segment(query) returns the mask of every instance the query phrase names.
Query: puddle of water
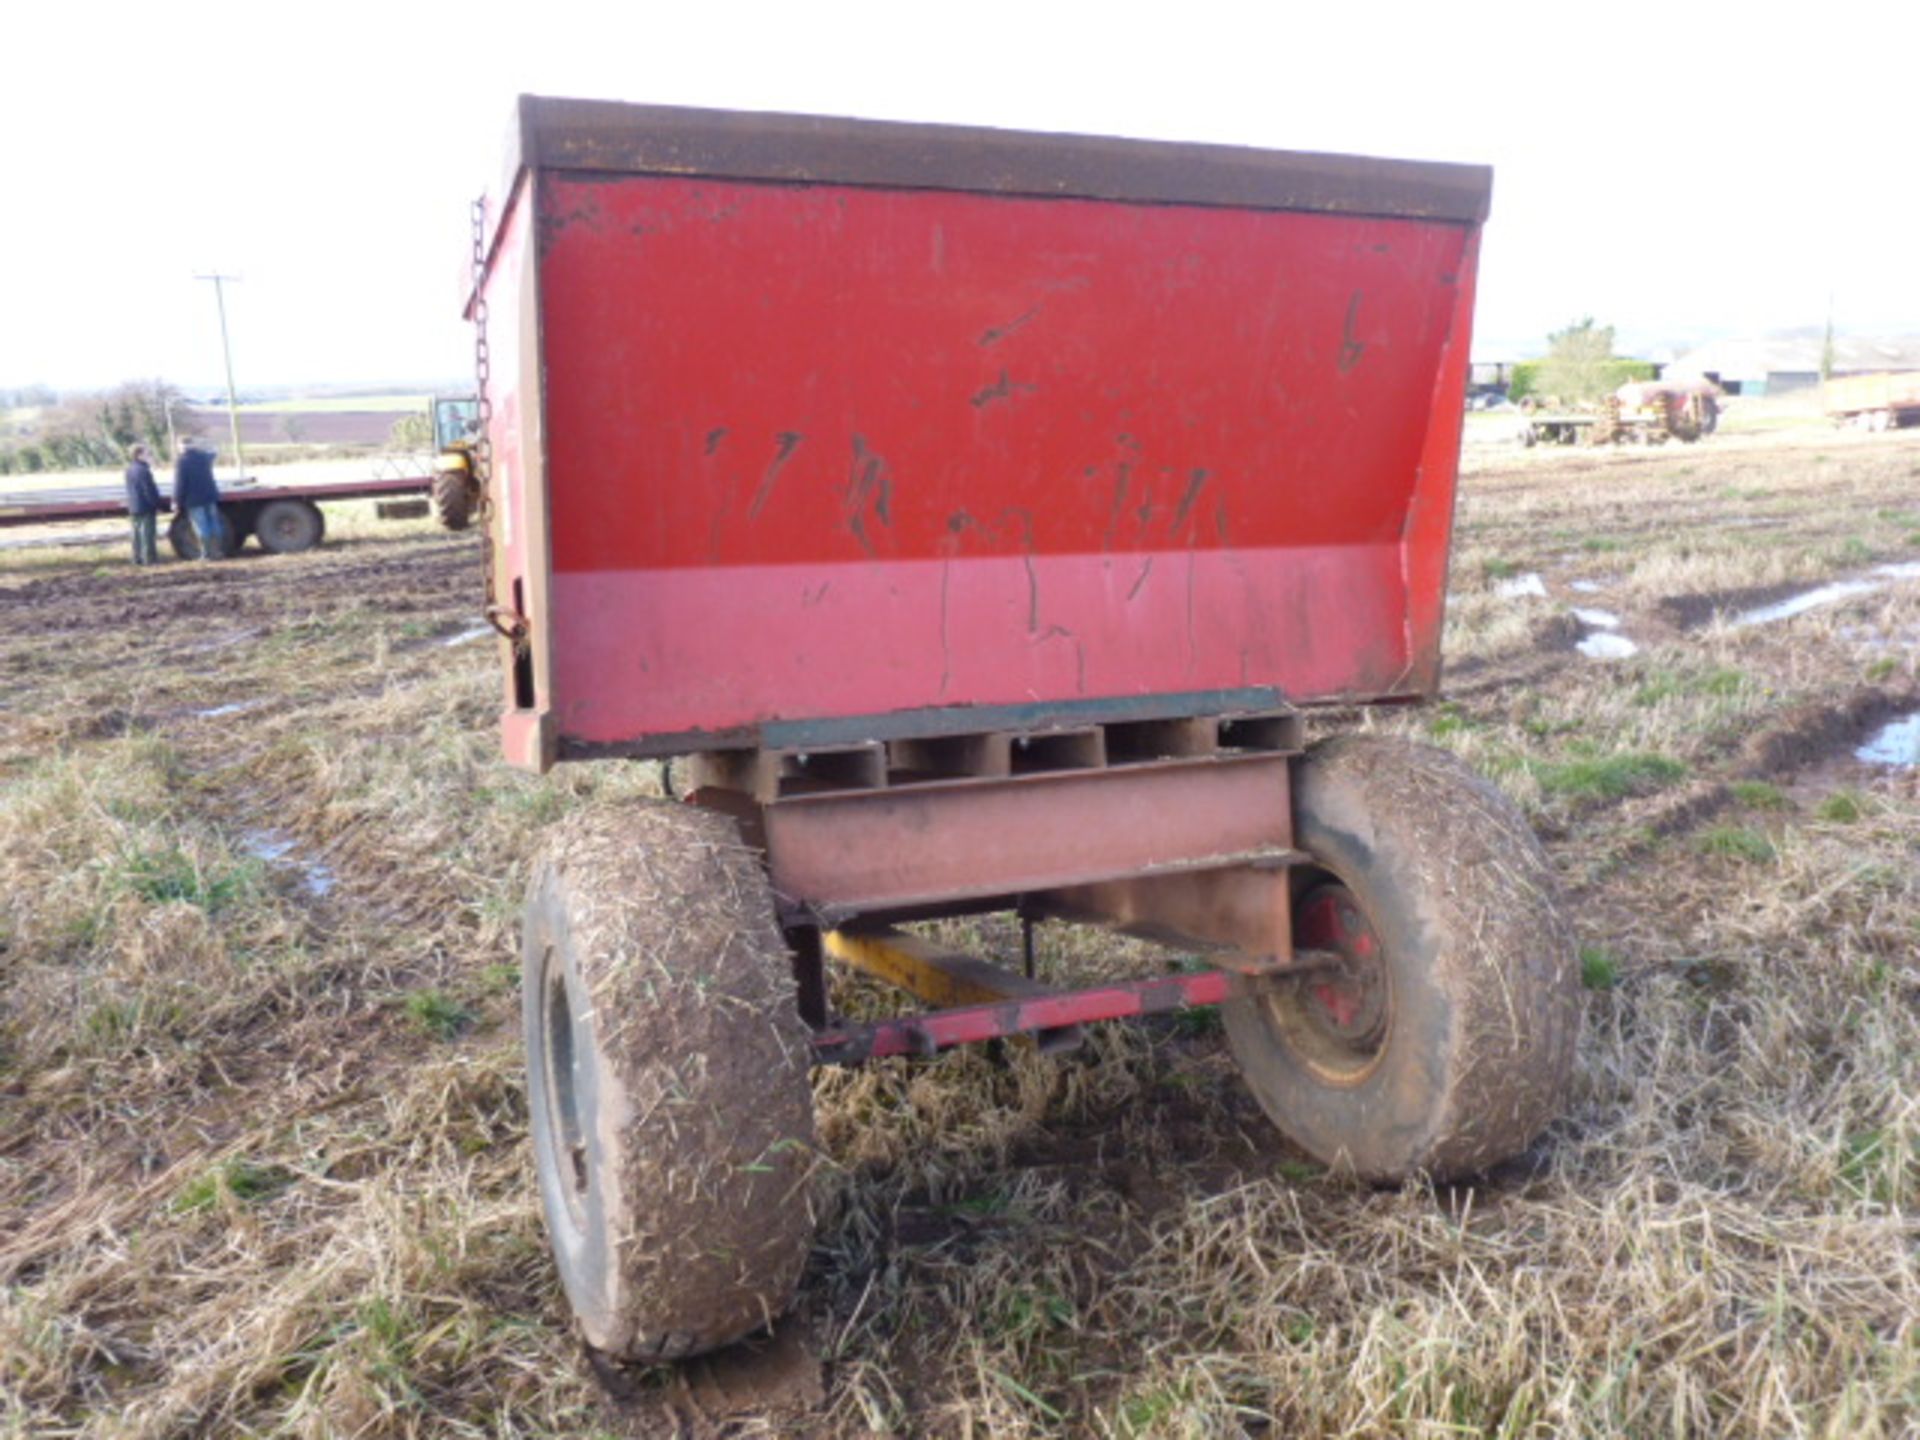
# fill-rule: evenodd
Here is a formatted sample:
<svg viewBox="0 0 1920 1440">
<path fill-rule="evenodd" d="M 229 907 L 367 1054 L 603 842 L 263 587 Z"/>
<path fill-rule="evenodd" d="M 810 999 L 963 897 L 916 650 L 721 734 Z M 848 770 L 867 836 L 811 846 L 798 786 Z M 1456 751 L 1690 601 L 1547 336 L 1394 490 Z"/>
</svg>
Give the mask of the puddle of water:
<svg viewBox="0 0 1920 1440">
<path fill-rule="evenodd" d="M 1508 599 L 1531 597 L 1546 598 L 1547 592 L 1542 577 L 1534 571 L 1499 581 L 1494 591 L 1499 598 Z"/>
<path fill-rule="evenodd" d="M 1639 646 L 1626 636 L 1604 631 L 1583 638 L 1576 647 L 1580 653 L 1588 658 L 1599 660 L 1611 660 L 1628 658 L 1638 653 Z"/>
<path fill-rule="evenodd" d="M 1855 751 L 1855 758 L 1867 763 L 1904 768 L 1920 767 L 1920 712 L 1915 712 L 1882 727 Z"/>
<path fill-rule="evenodd" d="M 195 710 L 190 713 L 199 718 L 214 718 L 241 713 L 258 708 L 267 702 L 256 699 L 247 701 L 231 702 L 208 708 Z"/>
<path fill-rule="evenodd" d="M 1784 620 L 1855 596 L 1872 593 L 1885 587 L 1879 583 L 1865 580 L 1833 582 L 1765 606 L 1743 612 L 1732 621 L 1735 628 L 1744 628 Z"/>
<path fill-rule="evenodd" d="M 277 862 L 294 849 L 294 841 L 276 832 L 266 831 L 247 831 L 242 838 L 243 848 L 254 857 L 270 863 Z"/>
<path fill-rule="evenodd" d="M 1602 629 L 1617 629 L 1621 623 L 1619 616 L 1603 609 L 1574 607 L 1571 613 L 1585 625 Z"/>
<path fill-rule="evenodd" d="M 1853 579 L 1833 582 L 1765 606 L 1744 612 L 1733 620 L 1733 627 L 1740 628 L 1779 621 L 1856 596 L 1873 593 L 1885 588 L 1885 582 L 1871 579 Z M 1920 579 L 1920 562 L 1900 562 L 1876 566 L 1871 573 L 1892 580 Z"/>
<path fill-rule="evenodd" d="M 443 647 L 450 648 L 464 645 L 491 636 L 494 632 L 492 626 L 482 624 L 444 639 L 440 643 Z"/>
<path fill-rule="evenodd" d="M 297 871 L 302 889 L 315 898 L 323 898 L 334 888 L 336 877 L 330 867 L 322 861 L 300 855 L 298 843 L 292 836 L 276 829 L 250 829 L 242 833 L 241 846 L 248 854 L 271 865 L 280 865 Z"/>
</svg>

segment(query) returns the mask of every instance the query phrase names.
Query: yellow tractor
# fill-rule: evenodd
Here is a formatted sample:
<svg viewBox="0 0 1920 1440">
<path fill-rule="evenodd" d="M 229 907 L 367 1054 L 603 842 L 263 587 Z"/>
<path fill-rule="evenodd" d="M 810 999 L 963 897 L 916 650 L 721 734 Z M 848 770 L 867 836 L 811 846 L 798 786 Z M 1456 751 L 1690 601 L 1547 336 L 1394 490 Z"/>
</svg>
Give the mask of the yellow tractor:
<svg viewBox="0 0 1920 1440">
<path fill-rule="evenodd" d="M 479 506 L 481 495 L 474 454 L 479 442 L 479 401 L 474 397 L 460 398 L 435 398 L 431 408 L 436 451 L 435 472 L 430 492 L 431 504 L 436 520 L 449 531 L 466 530 Z"/>
</svg>

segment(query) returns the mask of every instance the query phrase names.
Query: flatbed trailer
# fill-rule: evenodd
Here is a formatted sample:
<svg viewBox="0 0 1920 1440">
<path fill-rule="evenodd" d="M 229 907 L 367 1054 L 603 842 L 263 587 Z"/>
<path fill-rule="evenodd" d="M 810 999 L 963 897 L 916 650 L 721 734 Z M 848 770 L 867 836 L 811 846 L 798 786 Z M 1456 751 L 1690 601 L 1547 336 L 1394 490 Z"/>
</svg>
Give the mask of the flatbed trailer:
<svg viewBox="0 0 1920 1440">
<path fill-rule="evenodd" d="M 1920 373 L 1885 372 L 1838 377 L 1826 381 L 1824 387 L 1825 408 L 1834 424 L 1882 431 L 1920 424 Z"/>
<path fill-rule="evenodd" d="M 1692 444 L 1715 428 L 1715 422 L 1693 404 L 1661 401 L 1629 407 L 1612 398 L 1599 411 L 1536 413 L 1528 417 L 1520 437 L 1523 444 L 1594 445 L 1630 443 L 1657 444 L 1673 439 Z"/>
<path fill-rule="evenodd" d="M 294 553 L 318 546 L 326 531 L 321 502 L 373 498 L 388 501 L 419 497 L 422 509 L 433 479 L 430 472 L 341 482 L 314 481 L 291 484 L 261 484 L 251 479 L 224 483 L 220 507 L 225 530 L 225 553 L 232 554 L 251 537 L 270 553 Z M 36 492 L 0 493 L 0 528 L 121 517 L 126 514 L 124 485 L 117 480 Z M 168 528 L 169 543 L 182 559 L 197 556 L 198 542 L 185 516 L 175 514 Z M 163 487 L 161 510 L 171 512 L 172 504 Z"/>
</svg>

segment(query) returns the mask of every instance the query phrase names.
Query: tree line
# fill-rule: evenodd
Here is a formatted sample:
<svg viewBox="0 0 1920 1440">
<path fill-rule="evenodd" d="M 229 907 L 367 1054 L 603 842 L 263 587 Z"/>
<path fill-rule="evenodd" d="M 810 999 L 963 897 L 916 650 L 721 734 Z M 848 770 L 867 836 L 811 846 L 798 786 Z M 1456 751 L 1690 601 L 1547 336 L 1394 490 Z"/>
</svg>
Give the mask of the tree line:
<svg viewBox="0 0 1920 1440">
<path fill-rule="evenodd" d="M 1507 398 L 1517 401 L 1528 397 L 1571 404 L 1589 404 L 1603 400 L 1626 382 L 1655 379 L 1657 367 L 1649 362 L 1618 356 L 1614 351 L 1615 331 L 1612 325 L 1601 326 L 1590 315 L 1548 335 L 1548 353 L 1542 359 L 1514 364 Z"/>
<path fill-rule="evenodd" d="M 8 433 L 0 434 L 0 474 L 29 474 L 52 470 L 97 468 L 122 464 L 134 443 L 145 443 L 163 456 L 168 449 L 168 412 L 185 410 L 185 397 L 178 387 L 161 379 L 126 381 L 110 390 L 57 397 L 43 386 L 0 392 L 0 402 L 6 409 L 33 409 L 31 419 L 8 426 Z"/>
</svg>

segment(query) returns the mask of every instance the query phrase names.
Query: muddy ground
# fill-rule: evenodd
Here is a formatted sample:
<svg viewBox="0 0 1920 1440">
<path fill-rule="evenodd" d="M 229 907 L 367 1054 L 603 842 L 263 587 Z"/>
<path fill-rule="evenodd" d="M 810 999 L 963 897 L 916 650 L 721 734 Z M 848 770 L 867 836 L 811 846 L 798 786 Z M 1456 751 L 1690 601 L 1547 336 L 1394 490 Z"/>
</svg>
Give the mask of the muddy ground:
<svg viewBox="0 0 1920 1440">
<path fill-rule="evenodd" d="M 343 526 L 320 553 L 133 572 L 114 550 L 0 556 L 0 1434 L 607 1435 L 1915 1434 L 1920 1420 L 1920 815 L 1913 770 L 1856 757 L 1920 695 L 1920 529 L 1920 436 L 1812 433 L 1648 451 L 1542 453 L 1474 446 L 1459 511 L 1445 698 L 1416 711 L 1321 720 L 1398 731 L 1455 749 L 1509 790 L 1548 845 L 1577 927 L 1589 1006 L 1572 1109 L 1530 1153 L 1475 1186 L 1372 1191 L 1327 1174 L 1281 1143 L 1239 1084 L 1211 1016 L 1108 1029 L 1065 1059 L 979 1052 L 819 1076 L 816 1109 L 833 1176 L 797 1312 L 769 1339 L 689 1367 L 621 1375 L 611 1399 L 569 1340 L 530 1177 L 517 1034 L 516 906 L 539 835 L 570 808 L 654 791 L 652 765 L 579 765 L 536 781 L 496 760 L 494 655 L 478 628 L 478 545 L 419 526 Z M 1127 972 L 1141 950 L 1048 926 L 1040 960 L 1054 976 Z M 1858 582 L 1824 606 L 1761 624 L 1740 617 L 1834 580 Z M 1015 933 L 992 920 L 954 933 L 1004 955 Z"/>
</svg>

